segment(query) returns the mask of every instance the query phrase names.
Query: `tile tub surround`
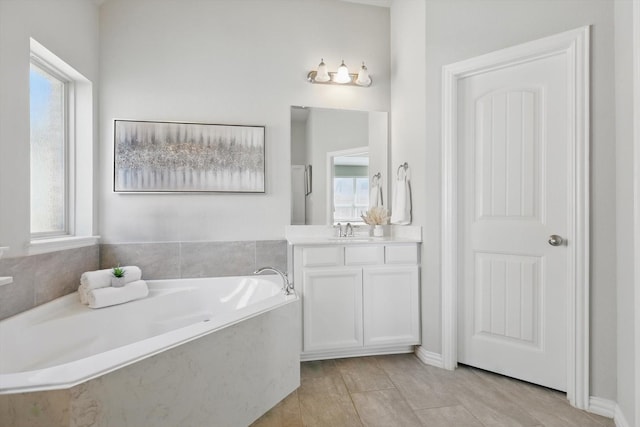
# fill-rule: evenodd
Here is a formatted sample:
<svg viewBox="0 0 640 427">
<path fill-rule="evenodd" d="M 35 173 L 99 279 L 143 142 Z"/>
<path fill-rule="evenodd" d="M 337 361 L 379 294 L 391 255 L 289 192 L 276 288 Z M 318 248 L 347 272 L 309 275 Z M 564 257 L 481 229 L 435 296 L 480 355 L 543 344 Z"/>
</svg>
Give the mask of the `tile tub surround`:
<svg viewBox="0 0 640 427">
<path fill-rule="evenodd" d="M 248 425 L 300 385 L 299 343 L 300 325 L 290 320 L 300 317 L 300 301 L 296 300 L 214 332 L 65 390 L 0 395 L 0 424 L 4 427 L 146 427 L 200 427 L 204 426 L 231 427 Z"/>
<path fill-rule="evenodd" d="M 283 240 L 271 241 L 192 242 L 140 243 L 106 244 L 100 244 L 100 262 L 101 268 L 108 268 L 117 265 L 137 265 L 143 270 L 143 279 L 163 279 L 209 277 L 236 276 L 250 275 L 257 269 L 264 266 L 270 266 L 287 271 L 287 243 Z"/>
<path fill-rule="evenodd" d="M 553 427 L 616 427 L 613 420 L 570 407 L 565 395 L 559 392 L 473 368 L 462 366 L 453 372 L 422 364 L 414 355 L 406 354 L 306 362 L 301 363 L 301 386 L 258 420 L 250 427 L 339 426 L 362 426 L 495 427 Z"/>
<path fill-rule="evenodd" d="M 35 255 L 0 259 L 0 276 L 13 276 L 13 283 L 0 287 L 0 320 L 14 315 L 73 292 L 77 290 L 81 274 L 86 271 L 96 270 L 99 265 L 99 248 L 97 244 L 92 246 Z"/>
<path fill-rule="evenodd" d="M 13 276 L 13 283 L 0 286 L 0 320 L 7 318 L 59 297 L 76 291 L 79 284 L 79 278 L 83 272 L 120 265 L 137 265 L 141 267 L 144 279 L 163 279 L 249 275 L 258 268 L 265 266 L 271 266 L 287 271 L 287 244 L 285 240 L 267 241 L 193 242 L 169 242 L 125 244 L 103 244 L 36 255 L 0 259 L 0 277 Z"/>
</svg>

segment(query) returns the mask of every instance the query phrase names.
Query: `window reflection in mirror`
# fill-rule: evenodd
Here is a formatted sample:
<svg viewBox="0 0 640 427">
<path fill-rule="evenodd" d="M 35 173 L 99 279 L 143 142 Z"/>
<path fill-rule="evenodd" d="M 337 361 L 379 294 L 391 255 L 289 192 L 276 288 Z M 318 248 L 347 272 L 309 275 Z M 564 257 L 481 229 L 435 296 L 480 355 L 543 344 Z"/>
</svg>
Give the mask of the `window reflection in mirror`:
<svg viewBox="0 0 640 427">
<path fill-rule="evenodd" d="M 331 208 L 333 216 L 333 223 L 363 223 L 361 216 L 369 207 L 369 175 L 368 171 L 369 159 L 368 152 L 366 146 L 362 152 L 349 155 L 340 155 L 332 156 L 333 160 L 332 164 L 333 172 L 330 177 L 333 181 L 331 186 L 333 191 Z"/>
</svg>

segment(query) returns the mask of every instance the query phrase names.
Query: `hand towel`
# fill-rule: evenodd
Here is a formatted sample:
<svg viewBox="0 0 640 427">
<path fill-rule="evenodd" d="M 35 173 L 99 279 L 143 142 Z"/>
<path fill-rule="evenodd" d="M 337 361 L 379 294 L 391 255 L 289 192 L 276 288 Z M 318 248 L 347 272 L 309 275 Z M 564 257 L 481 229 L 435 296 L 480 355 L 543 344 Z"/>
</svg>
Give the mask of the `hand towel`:
<svg viewBox="0 0 640 427">
<path fill-rule="evenodd" d="M 412 207 L 411 198 L 410 183 L 406 175 L 402 178 L 398 178 L 395 183 L 394 194 L 393 192 L 392 214 L 390 220 L 391 224 L 402 225 L 409 225 L 411 222 L 411 211 Z"/>
<path fill-rule="evenodd" d="M 81 275 L 80 282 L 83 285 L 89 290 L 111 286 L 112 269 L 105 269 L 101 270 L 86 272 Z M 142 276 L 142 273 L 140 268 L 136 266 L 126 266 L 121 268 L 125 271 L 125 282 L 129 283 L 140 280 Z"/>
<path fill-rule="evenodd" d="M 144 280 L 139 280 L 127 284 L 121 288 L 106 287 L 90 290 L 88 293 L 88 304 L 90 308 L 101 308 L 124 303 L 139 299 L 144 298 L 149 294 L 148 286 Z"/>
<path fill-rule="evenodd" d="M 379 185 L 373 185 L 370 190 L 369 204 L 369 208 L 381 206 L 383 205 L 382 192 L 382 187 Z"/>
</svg>

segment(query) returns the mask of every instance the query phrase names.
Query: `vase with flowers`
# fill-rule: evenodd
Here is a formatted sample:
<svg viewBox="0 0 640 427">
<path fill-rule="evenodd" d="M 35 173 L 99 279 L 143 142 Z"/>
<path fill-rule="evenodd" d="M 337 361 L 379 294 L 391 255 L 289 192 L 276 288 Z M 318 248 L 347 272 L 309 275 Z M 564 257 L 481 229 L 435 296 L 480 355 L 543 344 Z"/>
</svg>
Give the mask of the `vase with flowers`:
<svg viewBox="0 0 640 427">
<path fill-rule="evenodd" d="M 386 208 L 379 206 L 371 208 L 363 214 L 361 216 L 365 223 L 373 227 L 373 237 L 384 237 L 384 230 L 383 225 L 387 224 L 389 220 L 389 214 Z"/>
</svg>

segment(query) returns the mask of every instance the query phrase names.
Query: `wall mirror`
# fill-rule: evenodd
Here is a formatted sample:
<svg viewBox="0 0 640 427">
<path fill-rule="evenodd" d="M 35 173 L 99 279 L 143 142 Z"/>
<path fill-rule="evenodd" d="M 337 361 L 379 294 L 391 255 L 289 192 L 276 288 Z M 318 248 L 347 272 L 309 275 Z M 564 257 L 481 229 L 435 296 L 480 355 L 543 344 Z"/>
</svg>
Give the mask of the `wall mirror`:
<svg viewBox="0 0 640 427">
<path fill-rule="evenodd" d="M 381 204 L 388 208 L 388 113 L 292 106 L 291 111 L 291 225 L 327 225 L 339 222 L 361 223 L 360 214 L 372 206 Z"/>
</svg>

